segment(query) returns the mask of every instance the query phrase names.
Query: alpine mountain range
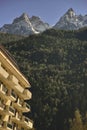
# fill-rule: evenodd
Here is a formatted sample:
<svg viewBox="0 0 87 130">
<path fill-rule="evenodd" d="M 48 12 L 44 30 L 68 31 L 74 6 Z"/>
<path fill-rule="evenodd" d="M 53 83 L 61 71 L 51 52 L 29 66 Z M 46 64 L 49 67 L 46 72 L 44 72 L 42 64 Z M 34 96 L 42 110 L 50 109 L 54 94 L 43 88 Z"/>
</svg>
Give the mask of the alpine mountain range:
<svg viewBox="0 0 87 130">
<path fill-rule="evenodd" d="M 13 24 L 6 24 L 2 27 L 0 28 L 0 32 L 8 33 L 13 34 L 24 35 L 26 36 L 32 34 L 37 34 L 42 32 L 48 29 L 52 28 L 57 30 L 61 29 L 62 30 L 77 30 L 84 27 L 87 27 L 87 15 L 84 16 L 80 14 L 81 15 L 76 15 L 75 11 L 71 8 L 59 19 L 59 21 L 53 26 L 51 26 L 47 23 L 46 23 L 39 18 L 40 17 L 34 16 L 33 15 L 30 19 L 29 16 L 25 13 L 24 13 L 19 17 L 14 19 L 12 23 Z"/>
</svg>

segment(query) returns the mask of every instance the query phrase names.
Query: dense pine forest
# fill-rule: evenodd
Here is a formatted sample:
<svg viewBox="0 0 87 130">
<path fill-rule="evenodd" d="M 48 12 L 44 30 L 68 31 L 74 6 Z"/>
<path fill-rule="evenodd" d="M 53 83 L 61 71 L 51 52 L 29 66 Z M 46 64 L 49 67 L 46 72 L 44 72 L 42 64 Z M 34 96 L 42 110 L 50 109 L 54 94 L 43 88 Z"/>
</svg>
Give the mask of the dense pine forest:
<svg viewBox="0 0 87 130">
<path fill-rule="evenodd" d="M 84 28 L 77 31 L 71 31 L 55 30 L 51 29 L 46 31 L 41 34 L 35 35 L 30 35 L 29 37 L 23 38 L 22 39 L 17 37 L 13 41 L 10 34 L 8 37 L 12 40 L 5 40 L 9 38 L 5 37 L 0 39 L 0 43 L 3 44 L 16 60 L 18 65 L 20 69 L 25 75 L 28 79 L 31 85 L 31 87 L 30 91 L 32 92 L 33 96 L 32 95 L 32 100 L 27 102 L 31 105 L 31 112 L 28 116 L 32 118 L 34 122 L 34 128 L 37 130 L 87 130 L 87 28 Z M 0 33 L 0 37 L 2 37 L 1 35 Z M 5 35 L 7 34 L 2 34 Z"/>
<path fill-rule="evenodd" d="M 13 41 L 17 41 L 21 39 L 24 39 L 25 37 L 11 34 L 5 33 L 1 33 L 0 31 L 0 44 L 6 43 L 6 44 Z"/>
</svg>

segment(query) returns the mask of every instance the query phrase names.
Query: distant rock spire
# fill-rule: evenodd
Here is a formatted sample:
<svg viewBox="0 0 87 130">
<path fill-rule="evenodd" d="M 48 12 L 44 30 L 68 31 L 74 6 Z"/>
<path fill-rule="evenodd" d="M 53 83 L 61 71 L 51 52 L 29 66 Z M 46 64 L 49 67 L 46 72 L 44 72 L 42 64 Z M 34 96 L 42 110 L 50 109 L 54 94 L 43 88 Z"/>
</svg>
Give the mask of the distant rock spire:
<svg viewBox="0 0 87 130">
<path fill-rule="evenodd" d="M 68 12 L 72 11 L 73 12 L 75 11 L 71 8 L 70 9 L 69 7 Z"/>
<path fill-rule="evenodd" d="M 29 16 L 25 13 L 24 13 L 19 17 L 14 19 L 13 24 L 19 22 L 21 20 L 29 21 Z"/>
<path fill-rule="evenodd" d="M 19 17 L 25 19 L 29 19 L 29 17 L 27 13 L 24 13 Z"/>
<path fill-rule="evenodd" d="M 69 30 L 76 30 L 83 27 L 87 27 L 87 16 L 77 15 L 76 15 L 75 11 L 71 8 L 70 7 L 67 11 L 59 20 L 54 26 L 53 28 L 56 29 Z"/>
<path fill-rule="evenodd" d="M 39 17 L 33 16 L 31 17 L 33 18 L 28 18 L 30 17 L 26 14 L 28 13 L 23 13 L 22 15 L 18 17 L 13 20 L 12 24 L 7 24 L 0 28 L 0 32 L 10 33 L 13 34 L 24 35 L 28 36 L 26 35 L 37 34 L 41 32 L 45 31 L 45 30 L 50 28 L 49 24 L 43 22 Z"/>
<path fill-rule="evenodd" d="M 75 16 L 76 15 L 74 10 L 72 8 L 68 9 L 69 10 L 65 13 L 67 14 L 71 17 Z"/>
</svg>

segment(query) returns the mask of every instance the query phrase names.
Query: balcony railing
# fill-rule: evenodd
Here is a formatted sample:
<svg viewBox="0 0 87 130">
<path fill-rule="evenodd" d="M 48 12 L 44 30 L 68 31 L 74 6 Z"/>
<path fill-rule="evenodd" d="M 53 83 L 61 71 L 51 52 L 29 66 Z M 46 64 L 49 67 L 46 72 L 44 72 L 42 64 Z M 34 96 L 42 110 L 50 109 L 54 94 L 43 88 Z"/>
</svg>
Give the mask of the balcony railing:
<svg viewBox="0 0 87 130">
<path fill-rule="evenodd" d="M 0 127 L 4 126 L 3 125 L 3 121 L 0 120 Z"/>
<path fill-rule="evenodd" d="M 18 98 L 17 102 L 13 102 L 13 106 L 19 111 L 25 112 L 29 112 L 30 110 L 30 105 L 27 104 L 29 103 L 24 102 L 24 100 Z"/>
<path fill-rule="evenodd" d="M 29 104 L 25 102 L 24 101 L 23 107 L 25 110 L 25 112 L 27 112 L 31 110 L 31 108 Z"/>
<path fill-rule="evenodd" d="M 13 114 L 11 115 L 15 115 L 15 109 L 11 106 L 9 106 L 9 112 Z"/>
<path fill-rule="evenodd" d="M 0 104 L 0 107 L 3 111 L 5 107 L 5 105 L 4 104 Z"/>
<path fill-rule="evenodd" d="M 2 82 L 0 80 L 0 87 L 1 89 Z"/>
<path fill-rule="evenodd" d="M 18 113 L 16 117 L 20 120 L 21 120 L 22 116 Z"/>
<path fill-rule="evenodd" d="M 7 128 L 12 130 L 13 129 L 13 125 L 9 123 L 7 123 Z"/>
<path fill-rule="evenodd" d="M 24 116 L 22 116 L 22 122 L 27 123 L 28 125 L 29 119 L 29 118 Z"/>
<path fill-rule="evenodd" d="M 9 81 L 14 84 L 14 88 L 15 90 L 21 93 L 25 90 L 24 89 L 19 83 L 18 79 L 13 75 L 9 75 L 8 78 Z M 11 87 L 12 89 L 13 87 L 13 86 Z"/>
<path fill-rule="evenodd" d="M 18 100 L 18 104 L 22 106 L 23 104 L 23 100 L 19 99 Z"/>
<path fill-rule="evenodd" d="M 0 97 L 0 110 L 4 110 L 5 106 L 5 104 L 3 104 L 3 101 Z"/>
<path fill-rule="evenodd" d="M 28 128 L 32 128 L 33 126 L 33 121 L 31 120 L 27 117 L 23 116 L 22 118 L 22 122 L 24 122 Z"/>
<path fill-rule="evenodd" d="M 2 87 L 2 91 L 6 93 L 4 94 L 6 94 L 8 90 L 4 84 Z"/>
<path fill-rule="evenodd" d="M 11 96 L 13 96 L 14 98 L 18 98 L 17 97 L 16 93 L 12 90 L 11 92 Z"/>
<path fill-rule="evenodd" d="M 31 109 L 30 105 L 27 103 L 26 102 L 26 107 L 27 109 Z"/>
<path fill-rule="evenodd" d="M 17 113 L 13 116 L 12 116 L 11 120 L 13 120 L 11 121 L 17 124 L 20 124 L 22 117 L 22 116 L 19 112 L 15 112 Z"/>
<path fill-rule="evenodd" d="M 29 122 L 29 118 L 25 117 L 24 120 L 27 124 Z"/>
<path fill-rule="evenodd" d="M 8 90 L 5 85 L 0 82 L 0 91 L 4 94 L 5 94 L 9 91 Z"/>
<path fill-rule="evenodd" d="M 10 89 L 7 94 L 7 95 L 10 100 L 15 101 L 17 97 L 16 93 L 14 92 L 15 91 Z"/>
<path fill-rule="evenodd" d="M 19 126 L 14 126 L 13 130 L 23 130 L 18 127 Z"/>
<path fill-rule="evenodd" d="M 8 122 L 0 121 L 0 127 L 4 130 L 5 129 L 9 130 L 13 130 L 13 124 Z"/>
</svg>

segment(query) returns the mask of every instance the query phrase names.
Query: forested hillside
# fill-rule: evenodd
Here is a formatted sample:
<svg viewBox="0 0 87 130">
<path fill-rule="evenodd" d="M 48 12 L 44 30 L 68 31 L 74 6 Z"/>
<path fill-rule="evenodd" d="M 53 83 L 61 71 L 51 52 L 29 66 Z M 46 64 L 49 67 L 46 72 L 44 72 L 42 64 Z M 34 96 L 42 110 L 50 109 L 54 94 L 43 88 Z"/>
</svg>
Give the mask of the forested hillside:
<svg viewBox="0 0 87 130">
<path fill-rule="evenodd" d="M 85 28 L 77 31 L 62 31 L 48 30 L 38 35 L 32 35 L 25 39 L 8 43 L 6 42 L 3 44 L 15 58 L 21 70 L 25 75 L 28 79 L 31 85 L 31 90 L 33 94 L 32 100 L 28 102 L 31 104 L 31 112 L 32 114 L 30 115 L 34 121 L 34 127 L 38 130 L 87 130 L 87 96 L 87 28 L 86 30 Z"/>
<path fill-rule="evenodd" d="M 6 33 L 0 33 L 0 44 L 7 43 L 14 41 L 17 41 L 21 39 L 24 39 L 26 37 L 15 35 L 14 35 Z"/>
</svg>

